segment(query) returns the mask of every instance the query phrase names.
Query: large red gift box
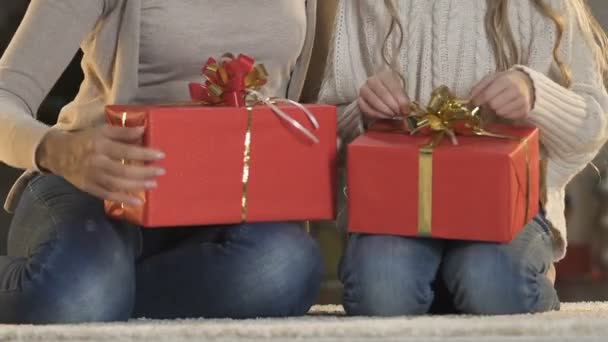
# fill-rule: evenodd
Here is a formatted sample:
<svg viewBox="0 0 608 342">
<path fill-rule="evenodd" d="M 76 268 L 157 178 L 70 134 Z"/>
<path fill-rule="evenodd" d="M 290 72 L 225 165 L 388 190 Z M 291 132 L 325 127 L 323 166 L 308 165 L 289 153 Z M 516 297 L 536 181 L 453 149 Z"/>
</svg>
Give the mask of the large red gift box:
<svg viewBox="0 0 608 342">
<path fill-rule="evenodd" d="M 510 242 L 539 211 L 539 134 L 536 128 L 495 125 L 488 131 L 521 139 L 503 139 L 491 137 L 459 136 L 457 147 L 445 139 L 431 151 L 425 147 L 429 142 L 429 136 L 414 136 L 402 133 L 368 132 L 348 146 L 347 166 L 348 178 L 349 231 L 353 233 L 363 233 L 495 242 Z"/>
<path fill-rule="evenodd" d="M 127 220 L 146 227 L 188 226 L 238 223 L 242 222 L 322 220 L 335 218 L 335 193 L 337 148 L 336 137 L 336 110 L 334 106 L 314 105 L 305 106 L 317 117 L 319 127 L 316 131 L 300 107 L 288 105 L 278 107 L 316 135 L 320 143 L 314 143 L 299 131 L 280 118 L 266 105 L 254 106 L 250 111 L 246 108 L 190 106 L 126 106 L 116 105 L 106 107 L 106 119 L 109 124 L 125 126 L 145 126 L 144 145 L 165 152 L 166 158 L 156 164 L 167 170 L 167 174 L 158 179 L 158 188 L 141 194 L 145 204 L 139 207 L 130 207 L 120 203 L 106 202 L 106 211 L 113 218 Z"/>
</svg>

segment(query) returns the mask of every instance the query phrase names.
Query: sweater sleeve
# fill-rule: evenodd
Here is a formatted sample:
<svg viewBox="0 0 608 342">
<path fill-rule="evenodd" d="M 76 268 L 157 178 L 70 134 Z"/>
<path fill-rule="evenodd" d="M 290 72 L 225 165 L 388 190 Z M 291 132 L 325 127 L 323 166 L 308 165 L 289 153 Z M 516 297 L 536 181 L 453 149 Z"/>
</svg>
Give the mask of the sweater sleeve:
<svg viewBox="0 0 608 342">
<path fill-rule="evenodd" d="M 32 0 L 20 26 L 0 61 L 0 161 L 17 168 L 28 169 L 36 169 L 35 155 L 38 145 L 50 128 L 35 119 L 35 115 L 40 105 L 78 50 L 80 44 L 93 29 L 105 10 L 105 0 Z"/>
<path fill-rule="evenodd" d="M 336 105 L 338 108 L 337 112 L 338 112 L 337 124 L 338 134 L 343 147 L 364 132 L 362 116 L 356 100 L 349 102 L 336 101 L 336 97 L 331 95 L 328 83 L 332 80 L 326 77 L 320 92 L 319 98 L 319 102 L 332 105 Z"/>
<path fill-rule="evenodd" d="M 319 94 L 318 102 L 338 106 L 338 134 L 341 141 L 341 145 L 344 146 L 352 141 L 358 136 L 363 133 L 363 124 L 362 115 L 357 103 L 357 99 L 347 99 L 339 93 L 337 81 L 334 71 L 332 53 L 328 60 L 321 88 Z"/>
<path fill-rule="evenodd" d="M 570 15 L 562 43 L 561 54 L 572 73 L 572 86 L 566 88 L 557 83 L 554 78 L 547 75 L 561 75 L 553 62 L 553 41 L 549 37 L 555 38 L 554 25 L 547 25 L 535 39 L 536 48 L 528 66 L 516 66 L 516 68 L 528 74 L 533 82 L 535 93 L 535 103 L 527 121 L 540 128 L 541 134 L 541 141 L 549 156 L 562 170 L 573 170 L 574 174 L 562 175 L 559 183 L 565 183 L 594 159 L 606 140 L 608 129 L 607 125 L 608 97 L 601 73 L 590 48 L 582 33 L 574 15 Z"/>
</svg>

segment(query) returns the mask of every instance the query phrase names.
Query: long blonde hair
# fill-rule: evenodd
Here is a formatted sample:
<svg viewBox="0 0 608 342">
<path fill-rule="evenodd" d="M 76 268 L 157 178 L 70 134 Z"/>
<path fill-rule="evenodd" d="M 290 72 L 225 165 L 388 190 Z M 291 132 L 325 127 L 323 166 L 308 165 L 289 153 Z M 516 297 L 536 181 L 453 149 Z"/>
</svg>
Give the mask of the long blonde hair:
<svg viewBox="0 0 608 342">
<path fill-rule="evenodd" d="M 604 80 L 608 80 L 608 37 L 601 26 L 591 12 L 586 0 L 564 0 L 565 7 L 562 11 L 558 11 L 553 8 L 544 0 L 531 0 L 539 11 L 554 22 L 558 35 L 553 53 L 554 60 L 561 73 L 560 84 L 569 88 L 572 84 L 572 77 L 570 68 L 563 61 L 560 55 L 560 49 L 567 23 L 563 13 L 573 13 L 589 47 L 592 51 L 598 68 Z M 523 64 L 522 57 L 515 40 L 508 15 L 509 0 L 487 0 L 486 28 L 495 53 L 497 64 L 497 70 L 502 71 L 507 70 L 517 64 Z M 402 44 L 404 37 L 404 31 L 398 15 L 398 10 L 394 0 L 383 0 L 391 16 L 391 22 L 383 45 L 382 54 L 385 63 L 395 69 L 395 58 L 389 54 L 388 44 L 393 34 L 398 34 L 398 39 Z"/>
</svg>

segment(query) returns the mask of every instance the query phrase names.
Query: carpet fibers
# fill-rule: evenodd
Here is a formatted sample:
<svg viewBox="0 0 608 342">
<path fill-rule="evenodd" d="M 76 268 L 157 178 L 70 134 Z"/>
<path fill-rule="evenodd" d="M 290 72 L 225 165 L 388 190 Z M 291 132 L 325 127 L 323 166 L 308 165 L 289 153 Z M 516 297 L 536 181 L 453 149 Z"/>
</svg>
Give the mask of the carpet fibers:
<svg viewBox="0 0 608 342">
<path fill-rule="evenodd" d="M 561 311 L 536 315 L 503 316 L 493 317 L 463 316 L 440 316 L 409 318 L 345 318 L 340 306 L 322 306 L 313 308 L 309 316 L 301 318 L 244 320 L 176 320 L 172 321 L 136 320 L 125 323 L 47 326 L 26 326 L 0 325 L 0 341 L 18 341 L 22 342 L 39 341 L 109 341 L 113 342 L 132 341 L 142 342 L 171 341 L 179 342 L 202 341 L 315 341 L 323 342 L 344 341 L 485 341 L 493 342 L 530 341 L 554 342 L 568 341 L 608 341 L 608 303 L 563 304 Z"/>
</svg>

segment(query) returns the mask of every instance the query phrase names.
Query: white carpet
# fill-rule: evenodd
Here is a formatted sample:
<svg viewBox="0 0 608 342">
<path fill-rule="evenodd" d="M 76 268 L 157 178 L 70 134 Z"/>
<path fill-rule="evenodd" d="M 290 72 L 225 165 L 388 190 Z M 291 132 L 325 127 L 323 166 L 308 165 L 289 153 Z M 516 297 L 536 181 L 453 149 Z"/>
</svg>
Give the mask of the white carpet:
<svg viewBox="0 0 608 342">
<path fill-rule="evenodd" d="M 310 316 L 302 318 L 249 320 L 245 321 L 223 320 L 189 320 L 167 321 L 140 320 L 118 324 L 94 324 L 66 326 L 20 326 L 0 325 L 0 341 L 38 342 L 69 341 L 109 341 L 113 342 L 134 341 L 148 342 L 165 341 L 185 342 L 196 341 L 328 341 L 434 341 L 487 341 L 491 342 L 532 341 L 554 342 L 569 341 L 608 341 L 608 303 L 581 303 L 577 304 L 564 304 L 561 311 L 546 314 L 491 317 L 457 316 L 441 316 L 410 318 L 344 318 L 341 308 L 336 306 L 315 307 Z"/>
</svg>

